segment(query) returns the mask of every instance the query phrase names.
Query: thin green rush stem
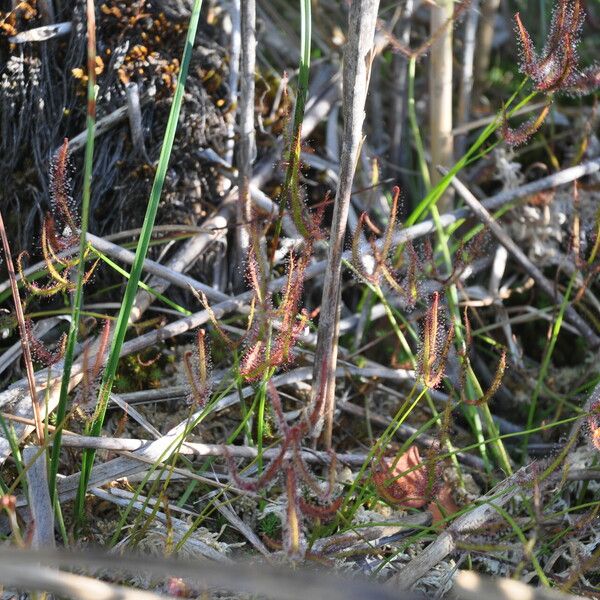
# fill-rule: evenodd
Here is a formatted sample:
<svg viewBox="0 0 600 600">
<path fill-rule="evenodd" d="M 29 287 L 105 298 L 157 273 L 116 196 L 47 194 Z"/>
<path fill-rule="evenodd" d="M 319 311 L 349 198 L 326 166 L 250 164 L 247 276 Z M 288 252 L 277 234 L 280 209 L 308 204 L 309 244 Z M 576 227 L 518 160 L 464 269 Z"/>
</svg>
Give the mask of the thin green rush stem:
<svg viewBox="0 0 600 600">
<path fill-rule="evenodd" d="M 264 430 L 265 407 L 266 403 L 266 381 L 262 381 L 258 394 L 257 426 L 257 448 L 258 454 L 257 459 L 258 475 L 262 474 L 263 466 L 263 452 Z"/>
<path fill-rule="evenodd" d="M 290 197 L 294 223 L 303 236 L 307 237 L 308 233 L 302 221 L 300 192 L 299 184 L 301 130 L 304 117 L 306 103 L 308 96 L 308 90 L 310 67 L 311 39 L 311 0 L 300 0 L 301 24 L 301 52 L 298 75 L 298 85 L 288 160 L 288 164 L 282 194 L 281 194 L 279 215 L 275 225 L 274 241 L 278 242 L 281 232 L 282 224 L 286 201 Z"/>
<path fill-rule="evenodd" d="M 428 212 L 430 208 L 443 194 L 449 185 L 453 177 L 457 175 L 477 154 L 481 147 L 499 127 L 501 123 L 501 116 L 504 111 L 500 111 L 497 118 L 484 129 L 477 139 L 464 156 L 460 158 L 457 162 L 432 190 L 428 192 L 426 196 L 412 212 L 409 216 L 405 224 L 407 227 L 413 225 L 423 216 Z M 504 109 L 509 116 L 533 100 L 537 94 L 535 91 L 530 94 L 509 111 L 508 108 L 513 102 L 528 80 L 526 78 L 520 85 L 516 92 L 511 97 L 506 104 Z M 480 156 L 486 154 L 490 149 L 481 151 Z"/>
<path fill-rule="evenodd" d="M 117 322 L 106 367 L 101 383 L 97 407 L 88 433 L 97 437 L 101 432 L 111 391 L 116 374 L 120 353 L 125 337 L 131 312 L 141 275 L 144 261 L 149 245 L 169 162 L 181 109 L 185 85 L 197 30 L 203 0 L 195 0 L 191 14 L 178 78 L 156 173 L 130 276 Z M 75 507 L 77 521 L 81 524 L 83 520 L 85 495 L 95 456 L 95 450 L 86 450 L 83 456 L 80 482 Z"/>
<path fill-rule="evenodd" d="M 54 435 L 51 455 L 48 481 L 51 500 L 53 506 L 57 498 L 56 481 L 59 464 L 61 445 L 62 429 L 65 420 L 68 392 L 83 300 L 83 286 L 85 278 L 85 256 L 87 249 L 87 241 L 86 237 L 89 223 L 89 213 L 93 167 L 93 162 L 96 116 L 96 35 L 95 8 L 93 0 L 87 0 L 86 8 L 87 14 L 87 67 L 88 75 L 87 98 L 86 137 L 80 232 L 79 259 L 77 270 L 77 276 L 72 309 L 72 313 L 65 352 L 63 371 L 56 414 L 56 421 L 57 425 Z"/>
<path fill-rule="evenodd" d="M 432 190 L 429 172 L 426 161 L 424 148 L 419 129 L 415 108 L 414 87 L 416 61 L 413 57 L 409 63 L 408 76 L 408 118 L 411 131 L 415 144 L 420 172 L 427 194 L 426 198 L 432 195 L 442 186 L 443 180 Z M 483 432 L 480 425 L 478 417 L 473 409 L 466 406 L 465 410 L 470 414 L 476 436 L 480 444 L 480 452 L 488 470 L 491 470 L 484 442 Z M 447 246 L 447 240 L 443 229 L 440 225 L 435 203 L 432 203 L 430 208 L 441 245 L 445 252 L 444 257 L 447 269 L 451 272 L 451 260 Z M 460 320 L 455 311 L 452 311 L 452 305 L 449 301 L 456 332 L 460 334 Z M 441 197 L 440 193 L 435 198 L 435 202 Z M 459 337 L 457 334 L 457 342 L 460 343 Z"/>
<path fill-rule="evenodd" d="M 526 550 L 529 544 L 522 530 L 510 514 L 502 507 L 492 502 L 489 502 L 489 506 L 493 508 L 504 518 L 511 527 L 523 545 Z M 539 578 L 541 583 L 546 587 L 550 587 L 549 581 L 545 574 L 543 569 L 534 553 L 532 547 L 529 557 Z"/>
<path fill-rule="evenodd" d="M 155 290 L 142 281 L 140 281 L 138 285 L 143 290 L 153 295 L 157 299 L 178 312 L 186 316 L 190 316 L 192 312 L 184 308 L 179 305 Z M 122 268 L 104 254 L 91 246 L 92 251 L 108 265 L 129 280 L 130 275 L 126 270 Z"/>
<path fill-rule="evenodd" d="M 564 318 L 564 314 L 568 305 L 568 300 L 570 296 L 578 274 L 576 271 L 570 279 L 557 315 L 553 325 L 550 339 L 546 348 L 535 388 L 531 397 L 527 420 L 527 424 L 526 429 L 529 430 L 532 426 L 536 413 L 538 401 L 546 374 L 550 365 L 550 361 L 553 354 Z M 526 452 L 528 440 L 528 436 L 525 436 L 523 443 L 523 457 L 527 456 Z"/>
</svg>

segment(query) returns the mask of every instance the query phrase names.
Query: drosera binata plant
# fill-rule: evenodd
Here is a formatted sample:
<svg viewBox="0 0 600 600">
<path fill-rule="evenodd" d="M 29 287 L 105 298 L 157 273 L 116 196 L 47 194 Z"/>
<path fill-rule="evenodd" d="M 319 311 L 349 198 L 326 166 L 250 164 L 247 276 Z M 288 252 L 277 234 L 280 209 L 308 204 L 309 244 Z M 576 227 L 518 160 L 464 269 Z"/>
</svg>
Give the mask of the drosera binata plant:
<svg viewBox="0 0 600 600">
<path fill-rule="evenodd" d="M 284 533 L 283 547 L 290 558 L 299 559 L 304 557 L 306 550 L 306 542 L 303 531 L 303 519 L 314 518 L 325 520 L 333 517 L 342 503 L 342 496 L 333 499 L 335 468 L 335 455 L 332 451 L 327 484 L 323 485 L 314 475 L 302 455 L 302 442 L 310 437 L 319 420 L 324 397 L 322 393 L 318 402 L 293 425 L 288 425 L 283 410 L 279 394 L 274 384 L 270 381 L 267 385 L 267 392 L 279 432 L 282 437 L 279 453 L 257 479 L 251 480 L 241 477 L 231 455 L 226 454 L 231 475 L 237 486 L 246 491 L 256 493 L 274 481 L 281 474 L 283 475 L 286 499 L 285 515 L 282 520 L 282 529 Z M 310 502 L 302 494 L 301 483 L 318 499 L 319 503 Z"/>
<path fill-rule="evenodd" d="M 434 292 L 431 302 L 426 314 L 422 337 L 422 344 L 419 356 L 419 374 L 424 386 L 430 389 L 438 387 L 444 375 L 448 357 L 455 333 L 455 328 L 452 322 L 446 331 L 440 324 L 439 302 L 439 292 Z"/>
<path fill-rule="evenodd" d="M 289 366 L 294 357 L 294 347 L 299 336 L 309 323 L 311 315 L 301 305 L 305 275 L 313 256 L 314 243 L 324 237 L 320 227 L 325 203 L 312 213 L 305 207 L 305 226 L 312 234 L 289 253 L 286 268 L 286 280 L 276 305 L 274 295 L 269 289 L 268 283 L 270 271 L 267 267 L 260 241 L 261 235 L 257 228 L 258 218 L 253 219 L 247 226 L 250 230 L 250 243 L 246 260 L 247 281 L 253 295 L 246 333 L 237 341 L 231 338 L 220 325 L 210 306 L 205 294 L 192 290 L 203 306 L 209 313 L 212 325 L 227 347 L 233 350 L 243 349 L 239 373 L 245 381 L 256 382 L 264 378 L 268 380 L 277 368 Z"/>
<path fill-rule="evenodd" d="M 184 353 L 183 360 L 184 369 L 190 388 L 189 400 L 193 405 L 201 408 L 205 407 L 212 390 L 211 374 L 209 353 L 207 351 L 206 333 L 204 329 L 199 329 L 196 338 L 196 351 L 189 350 Z"/>
<path fill-rule="evenodd" d="M 82 224 L 77 217 L 72 197 L 69 170 L 69 142 L 66 138 L 51 164 L 51 211 L 44 216 L 41 232 L 40 245 L 49 280 L 45 285 L 40 285 L 34 281 L 30 281 L 24 274 L 23 262 L 28 255 L 27 251 L 21 252 L 16 260 L 21 280 L 28 291 L 34 296 L 51 297 L 61 292 L 73 293 L 78 287 L 77 274 L 82 260 L 84 265 L 90 250 L 86 243 L 83 254 L 74 251 L 81 243 Z M 97 258 L 88 269 L 83 269 L 81 281 L 82 286 L 89 281 L 98 263 Z M 65 257 L 63 253 L 73 255 Z"/>
<path fill-rule="evenodd" d="M 503 124 L 503 136 L 507 143 L 514 146 L 523 144 L 540 128 L 549 113 L 554 94 L 563 93 L 568 95 L 579 96 L 591 93 L 600 88 L 600 65 L 596 64 L 583 69 L 579 67 L 578 47 L 580 43 L 581 32 L 585 18 L 585 13 L 582 0 L 558 0 L 553 12 L 548 36 L 541 53 L 537 52 L 529 34 L 521 19 L 520 12 L 515 14 L 516 31 L 520 47 L 520 71 L 530 78 L 536 91 L 548 94 L 548 103 L 537 116 L 533 117 L 516 128 L 510 128 L 505 113 Z"/>
<path fill-rule="evenodd" d="M 396 228 L 400 194 L 400 187 L 394 187 L 390 215 L 383 234 L 383 240 L 380 249 L 377 245 L 375 235 L 369 238 L 372 254 L 372 268 L 368 269 L 365 265 L 365 260 L 360 251 L 362 229 L 365 225 L 376 235 L 381 233 L 371 220 L 367 212 L 361 214 L 358 227 L 354 231 L 352 242 L 352 264 L 362 279 L 375 286 L 379 286 L 384 283 L 401 296 L 409 309 L 414 306 L 419 294 L 417 276 L 417 272 L 419 265 L 417 254 L 411 242 L 407 242 L 403 252 L 399 252 L 393 246 L 393 237 L 396 232 Z M 401 261 L 393 261 L 394 255 L 404 258 L 405 253 L 407 257 L 405 274 L 400 275 L 399 271 L 402 264 L 393 264 Z"/>
</svg>

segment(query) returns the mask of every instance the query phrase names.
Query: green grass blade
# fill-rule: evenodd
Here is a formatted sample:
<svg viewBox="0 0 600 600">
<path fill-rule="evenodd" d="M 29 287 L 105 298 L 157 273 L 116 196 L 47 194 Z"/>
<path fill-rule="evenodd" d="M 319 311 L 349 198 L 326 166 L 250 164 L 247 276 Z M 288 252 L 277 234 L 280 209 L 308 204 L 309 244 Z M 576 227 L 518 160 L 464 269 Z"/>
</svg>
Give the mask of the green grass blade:
<svg viewBox="0 0 600 600">
<path fill-rule="evenodd" d="M 306 238 L 310 235 L 303 221 L 303 210 L 304 206 L 301 198 L 299 178 L 300 170 L 301 132 L 308 92 L 310 65 L 311 39 L 311 0 L 300 0 L 301 18 L 301 54 L 298 75 L 298 85 L 296 103 L 294 113 L 293 126 L 288 157 L 288 164 L 280 204 L 280 211 L 275 230 L 275 239 L 278 239 L 281 231 L 282 221 L 286 200 L 289 199 L 293 220 L 300 233 Z"/>
<path fill-rule="evenodd" d="M 157 291 L 142 281 L 141 280 L 138 284 L 141 289 L 153 295 L 154 297 L 173 309 L 185 316 L 190 316 L 192 312 L 179 305 Z M 130 278 L 130 274 L 104 254 L 98 250 L 92 247 L 92 251 L 103 261 L 114 270 L 128 279 Z"/>
<path fill-rule="evenodd" d="M 101 383 L 97 407 L 89 431 L 91 435 L 98 436 L 102 428 L 110 394 L 116 374 L 121 348 L 124 341 L 133 304 L 142 272 L 143 262 L 147 252 L 172 149 L 182 104 L 184 90 L 193 49 L 202 4 L 202 0 L 195 0 L 190 18 L 181 64 L 181 68 L 173 99 L 157 169 L 136 251 L 135 258 L 125 292 L 112 341 L 106 368 Z M 82 522 L 85 495 L 95 456 L 94 450 L 87 450 L 83 457 L 80 483 L 75 508 L 77 521 Z"/>
<path fill-rule="evenodd" d="M 87 65 L 88 75 L 87 98 L 86 136 L 80 232 L 79 260 L 73 302 L 71 318 L 64 358 L 64 367 L 59 396 L 56 415 L 57 427 L 54 434 L 49 471 L 49 487 L 52 505 L 56 499 L 56 480 L 58 469 L 61 446 L 62 428 L 65 418 L 68 393 L 75 347 L 76 343 L 83 300 L 83 286 L 85 278 L 85 255 L 87 248 L 87 241 L 86 237 L 89 219 L 89 211 L 91 192 L 96 114 L 96 87 L 95 68 L 96 64 L 95 9 L 93 0 L 87 0 Z"/>
</svg>

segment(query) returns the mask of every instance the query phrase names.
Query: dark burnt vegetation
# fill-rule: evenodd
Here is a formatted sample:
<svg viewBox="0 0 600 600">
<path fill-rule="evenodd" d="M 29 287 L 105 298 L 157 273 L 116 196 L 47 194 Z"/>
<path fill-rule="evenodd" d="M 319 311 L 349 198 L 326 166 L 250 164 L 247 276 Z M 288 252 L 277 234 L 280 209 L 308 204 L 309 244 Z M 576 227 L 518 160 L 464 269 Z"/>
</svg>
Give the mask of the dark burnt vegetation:
<svg viewBox="0 0 600 600">
<path fill-rule="evenodd" d="M 96 62 L 98 119 L 109 118 L 127 105 L 128 87 L 134 85 L 141 106 L 140 125 L 144 133 L 144 147 L 136 147 L 129 136 L 130 126 L 125 112 L 103 137 L 95 158 L 90 222 L 92 230 L 99 234 L 137 227 L 140 207 L 146 203 L 162 141 L 159 131 L 163 130 L 177 73 L 186 30 L 186 16 L 165 13 L 164 3 L 147 1 L 121 2 L 112 0 L 98 5 L 98 53 Z M 47 176 L 53 159 L 64 138 L 73 139 L 85 129 L 85 35 L 84 2 L 76 1 L 72 6 L 65 4 L 55 19 L 70 22 L 76 35 L 60 36 L 47 43 L 13 44 L 10 40 L 13 35 L 45 23 L 34 3 L 21 2 L 17 10 L 11 11 L 8 1 L 1 8 L 0 55 L 5 64 L 0 88 L 2 160 L 0 166 L 6 184 L 2 191 L 3 202 L 22 215 L 13 225 L 19 232 L 20 248 L 29 248 L 38 238 L 41 227 L 40 217 L 49 209 L 50 188 Z M 188 224 L 211 208 L 205 198 L 219 191 L 220 177 L 211 164 L 202 158 L 199 151 L 209 146 L 221 154 L 225 147 L 231 107 L 228 102 L 227 67 L 223 51 L 214 39 L 195 51 L 175 154 L 168 176 L 166 193 L 161 212 L 161 222 Z M 71 154 L 74 167 L 73 190 L 76 197 L 81 189 L 81 142 Z M 207 39 L 215 38 L 206 24 Z M 199 150 L 194 153 L 186 151 L 191 144 Z M 190 178 L 190 173 L 199 173 L 198 177 Z"/>
</svg>

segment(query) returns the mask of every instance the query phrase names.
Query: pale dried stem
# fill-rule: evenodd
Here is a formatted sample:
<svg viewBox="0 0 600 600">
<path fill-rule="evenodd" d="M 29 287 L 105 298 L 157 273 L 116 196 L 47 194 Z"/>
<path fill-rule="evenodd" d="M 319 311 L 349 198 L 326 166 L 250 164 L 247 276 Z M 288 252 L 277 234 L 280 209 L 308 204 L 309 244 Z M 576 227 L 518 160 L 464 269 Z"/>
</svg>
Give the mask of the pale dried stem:
<svg viewBox="0 0 600 600">
<path fill-rule="evenodd" d="M 46 457 L 46 452 L 38 446 L 26 446 L 23 450 L 23 460 L 26 472 L 29 505 L 33 526 L 31 544 L 33 548 L 55 547 L 54 529 L 54 511 L 51 503 L 48 484 Z"/>
<path fill-rule="evenodd" d="M 475 58 L 475 79 L 476 91 L 480 92 L 484 86 L 489 75 L 489 69 L 495 25 L 495 18 L 500 5 L 500 0 L 483 0 L 481 7 L 481 15 L 477 38 L 477 52 Z"/>
<path fill-rule="evenodd" d="M 403 143 L 406 135 L 407 90 L 408 76 L 408 62 L 406 56 L 398 52 L 393 55 L 392 62 L 393 74 L 393 114 L 391 142 L 391 160 L 396 166 L 400 166 L 404 161 L 406 154 L 406 145 Z M 412 16 L 414 8 L 414 0 L 406 0 L 402 16 L 396 26 L 396 32 L 400 43 L 405 47 L 409 47 L 412 24 Z"/>
<path fill-rule="evenodd" d="M 237 159 L 238 167 L 238 180 L 239 198 L 236 208 L 236 215 L 238 224 L 252 222 L 252 214 L 250 192 L 250 182 L 252 175 L 252 162 L 256 153 L 254 125 L 255 94 L 256 32 L 256 9 L 255 0 L 241 0 L 241 39 L 242 43 L 241 60 L 241 79 L 239 120 L 240 134 Z M 250 236 L 248 228 L 243 226 L 238 226 L 236 230 L 236 246 L 238 268 L 234 270 L 235 276 L 234 286 L 238 289 L 242 289 L 244 282 L 244 266 L 250 246 Z"/>
<path fill-rule="evenodd" d="M 64 447 L 81 448 L 90 448 L 118 452 L 136 452 L 151 443 L 150 441 L 130 438 L 115 438 L 83 436 L 73 434 L 65 436 Z M 177 454 L 199 457 L 224 457 L 228 455 L 232 457 L 253 460 L 259 457 L 259 452 L 257 448 L 249 446 L 218 444 L 209 444 L 190 442 L 185 442 L 178 451 Z M 302 457 L 307 463 L 330 464 L 332 456 L 329 452 L 306 449 L 302 449 Z M 363 465 L 369 455 L 360 453 L 338 453 L 334 456 L 339 464 L 346 464 L 354 467 Z M 277 458 L 281 452 L 279 447 L 264 449 L 260 455 L 265 461 Z M 286 454 L 287 459 L 292 457 L 291 451 Z"/>
<path fill-rule="evenodd" d="M 452 95 L 453 69 L 453 38 L 452 19 L 454 12 L 454 5 L 453 0 L 439 0 L 431 7 L 430 28 L 432 35 L 441 27 L 445 28 L 433 43 L 431 48 L 429 80 L 430 146 L 432 167 L 431 172 L 431 181 L 434 187 L 441 178 L 436 166 L 452 167 L 453 161 L 453 143 L 452 126 L 453 118 Z M 437 204 L 438 208 L 441 213 L 447 212 L 452 209 L 453 197 L 451 190 L 447 190 Z"/>
<path fill-rule="evenodd" d="M 476 36 L 479 19 L 479 0 L 472 0 L 467 15 L 465 27 L 463 57 L 462 74 L 458 105 L 458 124 L 463 125 L 469 121 L 471 111 L 473 87 L 474 81 L 474 62 L 476 51 Z M 457 156 L 461 156 L 465 153 L 466 143 L 466 136 L 462 135 L 457 140 Z"/>
<path fill-rule="evenodd" d="M 141 106 L 138 83 L 131 82 L 125 86 L 126 91 L 128 115 L 132 144 L 135 149 L 146 162 L 151 163 L 147 153 L 145 145 Z"/>
<path fill-rule="evenodd" d="M 97 138 L 103 135 L 128 118 L 129 106 L 125 104 L 104 117 L 100 118 L 96 123 L 94 137 Z M 87 131 L 83 131 L 78 134 L 69 141 L 69 153 L 72 157 L 75 152 L 84 149 L 87 136 Z M 145 93 L 140 96 L 139 101 L 142 106 L 152 100 L 152 95 Z M 54 154 L 58 153 L 61 147 L 57 147 L 53 153 Z"/>
<path fill-rule="evenodd" d="M 229 103 L 231 107 L 236 107 L 238 103 L 238 90 L 240 71 L 241 39 L 241 13 L 240 0 L 231 0 L 228 4 L 227 8 L 231 23 L 229 74 L 228 84 L 229 86 Z M 235 114 L 229 114 L 228 117 L 226 150 L 224 159 L 228 164 L 233 164 L 235 143 L 234 139 L 235 135 Z"/>
<path fill-rule="evenodd" d="M 379 4 L 379 0 L 353 0 L 350 10 L 348 40 L 344 54 L 343 81 L 343 110 L 344 124 L 340 165 L 339 184 L 336 193 L 327 264 L 322 300 L 313 380 L 312 403 L 316 403 L 318 398 L 324 396 L 324 407 L 325 433 L 324 443 L 326 448 L 331 448 L 331 443 L 335 402 L 335 378 L 340 302 L 341 266 L 344 240 L 352 190 L 352 186 L 362 138 L 362 128 L 365 116 L 365 104 L 368 87 L 376 20 Z M 320 432 L 314 431 L 315 437 Z"/>
<path fill-rule="evenodd" d="M 44 432 L 42 416 L 42 410 L 37 393 L 30 346 L 27 334 L 23 309 L 11 252 L 2 214 L 0 211 L 0 233 L 12 295 L 19 331 L 28 384 L 36 431 L 39 442 L 43 444 L 44 438 Z"/>
</svg>

